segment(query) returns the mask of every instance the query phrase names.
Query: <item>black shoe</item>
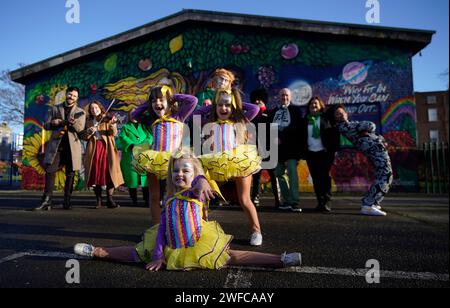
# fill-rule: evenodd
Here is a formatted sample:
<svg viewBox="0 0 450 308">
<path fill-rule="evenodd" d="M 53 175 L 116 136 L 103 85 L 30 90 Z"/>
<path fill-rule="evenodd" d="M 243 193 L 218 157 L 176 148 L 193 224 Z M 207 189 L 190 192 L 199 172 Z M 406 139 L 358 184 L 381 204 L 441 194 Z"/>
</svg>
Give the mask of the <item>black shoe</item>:
<svg viewBox="0 0 450 308">
<path fill-rule="evenodd" d="M 279 211 L 280 210 L 284 211 L 291 210 L 291 205 L 287 203 L 284 203 L 278 206 Z"/>
<path fill-rule="evenodd" d="M 328 204 L 319 204 L 315 209 L 316 212 L 331 212 L 331 209 Z"/>
<path fill-rule="evenodd" d="M 70 200 L 70 196 L 65 196 L 64 199 L 63 205 L 63 209 L 67 210 L 71 210 L 72 208 L 71 202 Z"/>
<path fill-rule="evenodd" d="M 120 205 L 116 203 L 111 199 L 108 199 L 107 202 L 107 208 L 111 209 L 115 209 L 120 207 Z"/>
<path fill-rule="evenodd" d="M 33 211 L 48 211 L 52 209 L 52 197 L 50 196 L 44 195 L 42 198 L 40 206 L 33 209 Z"/>
<path fill-rule="evenodd" d="M 318 199 L 318 204 L 316 208 L 315 209 L 316 212 L 331 212 L 331 203 L 330 198 L 329 196 L 325 196 L 323 197 Z"/>
<path fill-rule="evenodd" d="M 300 204 L 292 203 L 294 204 L 290 204 L 290 209 L 292 212 L 296 212 L 298 213 L 302 212 L 302 210 L 299 205 Z"/>
</svg>

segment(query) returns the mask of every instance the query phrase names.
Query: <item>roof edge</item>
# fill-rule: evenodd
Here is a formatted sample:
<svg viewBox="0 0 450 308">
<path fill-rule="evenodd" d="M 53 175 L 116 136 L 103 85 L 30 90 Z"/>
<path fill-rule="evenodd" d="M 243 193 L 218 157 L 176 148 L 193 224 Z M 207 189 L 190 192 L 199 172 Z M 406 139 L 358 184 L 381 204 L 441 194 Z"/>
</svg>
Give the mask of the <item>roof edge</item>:
<svg viewBox="0 0 450 308">
<path fill-rule="evenodd" d="M 395 28 L 378 26 L 319 21 L 246 14 L 221 12 L 191 9 L 184 9 L 171 15 L 156 20 L 149 23 L 66 52 L 14 70 L 10 73 L 11 79 L 17 82 L 22 82 L 36 73 L 47 70 L 92 54 L 104 51 L 114 46 L 126 43 L 166 28 L 188 21 L 193 21 L 219 23 L 235 25 L 242 25 L 254 27 L 272 28 L 329 35 L 355 36 L 363 38 L 386 39 L 397 41 L 413 42 L 417 44 L 411 51 L 415 54 L 428 45 L 436 31 L 400 28 Z"/>
</svg>

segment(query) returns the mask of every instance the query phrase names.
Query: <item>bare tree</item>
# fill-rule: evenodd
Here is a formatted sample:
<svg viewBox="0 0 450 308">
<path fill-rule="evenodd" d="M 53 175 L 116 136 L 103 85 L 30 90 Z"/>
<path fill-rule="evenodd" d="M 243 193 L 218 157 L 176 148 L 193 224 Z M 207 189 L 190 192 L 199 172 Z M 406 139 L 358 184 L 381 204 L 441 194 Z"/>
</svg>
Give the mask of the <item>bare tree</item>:
<svg viewBox="0 0 450 308">
<path fill-rule="evenodd" d="M 15 82 L 10 79 L 10 70 L 4 70 L 0 72 L 0 119 L 0 120 L 9 124 L 14 125 L 23 125 L 24 119 L 24 110 L 25 90 L 24 86 Z"/>
<path fill-rule="evenodd" d="M 447 89 L 449 89 L 449 70 L 447 67 L 447 69 L 443 71 L 443 72 L 439 74 L 439 77 L 447 83 Z"/>
</svg>

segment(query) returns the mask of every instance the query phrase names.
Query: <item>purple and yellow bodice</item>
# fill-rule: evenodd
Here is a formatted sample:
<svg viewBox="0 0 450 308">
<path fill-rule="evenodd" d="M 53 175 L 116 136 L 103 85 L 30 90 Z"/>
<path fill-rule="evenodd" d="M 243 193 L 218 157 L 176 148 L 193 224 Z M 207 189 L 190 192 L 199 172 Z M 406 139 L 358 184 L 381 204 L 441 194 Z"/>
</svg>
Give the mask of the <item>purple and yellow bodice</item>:
<svg viewBox="0 0 450 308">
<path fill-rule="evenodd" d="M 152 148 L 154 151 L 165 152 L 173 152 L 181 146 L 182 142 L 184 125 L 183 123 L 172 118 L 167 118 L 165 119 L 161 119 L 155 122 L 152 127 L 153 132 L 154 140 Z"/>
<path fill-rule="evenodd" d="M 232 150 L 237 147 L 236 132 L 235 127 L 233 122 L 229 121 L 219 121 L 214 123 L 213 130 L 214 143 L 213 144 L 213 152 L 217 153 Z"/>
<path fill-rule="evenodd" d="M 202 203 L 195 199 L 191 199 L 178 194 L 173 198 L 169 199 L 166 203 L 166 239 L 167 245 L 173 249 L 188 248 L 194 246 L 200 238 L 202 227 Z"/>
</svg>

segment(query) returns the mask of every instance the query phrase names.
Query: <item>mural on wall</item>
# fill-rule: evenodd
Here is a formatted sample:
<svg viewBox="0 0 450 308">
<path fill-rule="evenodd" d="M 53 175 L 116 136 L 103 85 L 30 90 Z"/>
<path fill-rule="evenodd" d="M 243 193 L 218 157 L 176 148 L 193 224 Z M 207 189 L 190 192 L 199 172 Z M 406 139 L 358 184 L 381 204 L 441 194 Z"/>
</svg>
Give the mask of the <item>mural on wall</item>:
<svg viewBox="0 0 450 308">
<path fill-rule="evenodd" d="M 217 67 L 224 67 L 236 73 L 238 86 L 244 93 L 244 98 L 248 99 L 251 91 L 257 88 L 266 88 L 270 98 L 269 108 L 277 103 L 279 90 L 287 86 L 293 91 L 292 103 L 304 107 L 312 96 L 318 95 L 328 104 L 344 103 L 355 120 L 370 120 L 376 123 L 378 132 L 383 133 L 389 143 L 395 171 L 395 184 L 406 189 L 417 185 L 416 167 L 408 156 L 408 149 L 415 147 L 415 104 L 411 96 L 413 92 L 410 55 L 394 48 L 359 43 L 331 41 L 284 36 L 277 36 L 267 33 L 252 33 L 235 30 L 227 31 L 204 28 L 192 28 L 170 34 L 162 34 L 147 41 L 105 54 L 47 76 L 43 76 L 26 87 L 25 137 L 23 188 L 41 188 L 43 184 L 42 151 L 49 136 L 42 127 L 48 107 L 63 102 L 65 90 L 70 84 L 81 88 L 79 105 L 83 107 L 93 100 L 97 100 L 106 105 L 115 97 L 119 101 L 113 108 L 120 120 L 119 128 L 126 122 L 132 109 L 146 101 L 148 90 L 157 84 L 168 84 L 175 88 L 177 92 L 195 94 L 205 89 L 210 81 L 211 74 Z M 362 155 L 351 148 L 346 148 L 339 153 L 332 173 L 335 190 L 364 190 L 370 181 L 370 165 Z M 305 163 L 301 162 L 299 168 L 302 190 L 312 191 L 311 179 Z M 78 188 L 84 185 L 81 175 L 77 181 Z"/>
</svg>

